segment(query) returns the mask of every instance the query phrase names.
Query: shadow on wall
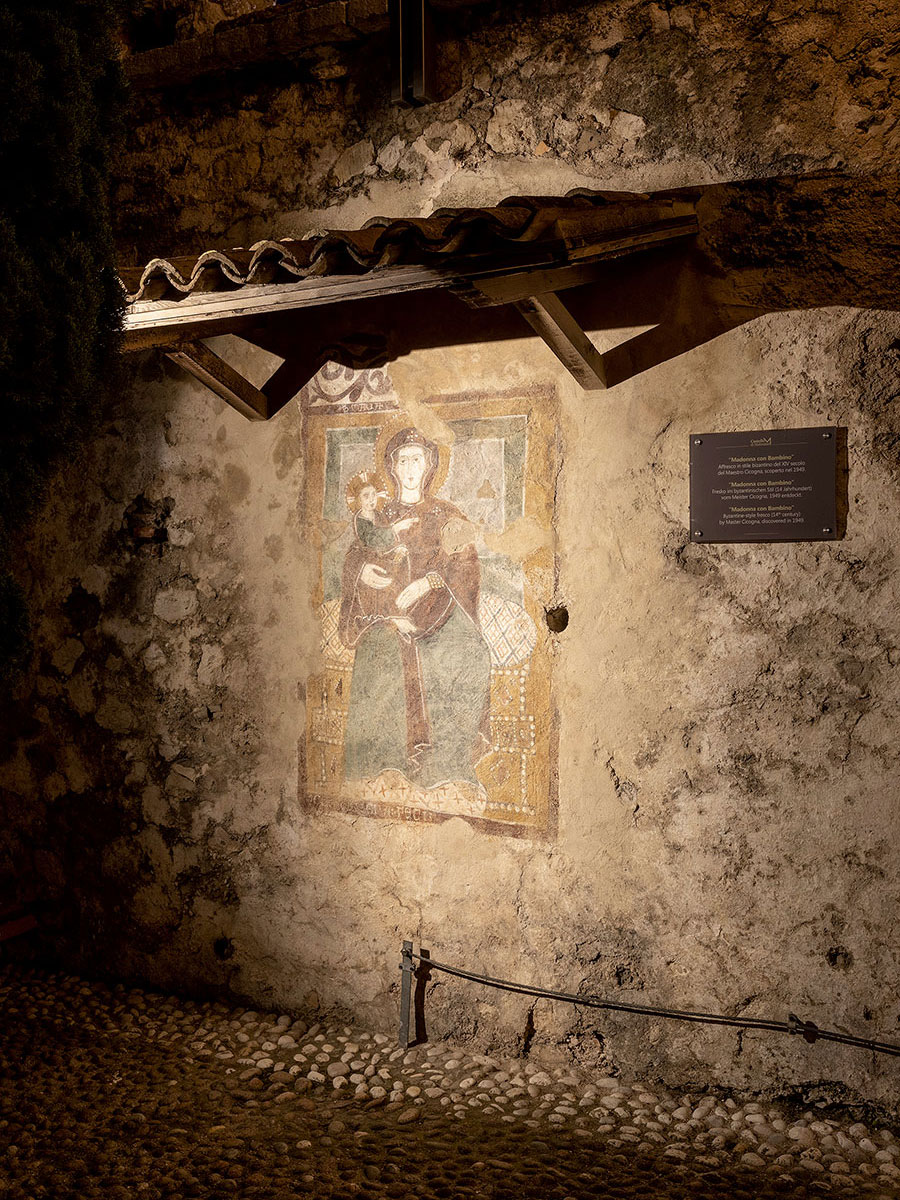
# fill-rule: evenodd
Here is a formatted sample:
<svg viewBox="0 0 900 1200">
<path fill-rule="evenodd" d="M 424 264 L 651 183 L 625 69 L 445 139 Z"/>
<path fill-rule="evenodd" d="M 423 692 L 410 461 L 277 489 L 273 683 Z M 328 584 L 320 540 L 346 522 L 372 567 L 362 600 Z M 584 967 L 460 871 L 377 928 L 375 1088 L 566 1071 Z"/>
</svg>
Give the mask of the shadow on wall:
<svg viewBox="0 0 900 1200">
<path fill-rule="evenodd" d="M 607 287 L 583 289 L 572 300 L 573 309 L 590 329 L 655 324 L 653 328 L 603 355 L 610 387 L 758 317 L 773 312 L 844 306 L 862 309 L 900 310 L 896 276 L 900 261 L 900 207 L 897 175 L 854 178 L 821 176 L 717 184 L 702 189 L 697 209 L 700 229 L 696 245 L 679 255 L 676 250 L 653 261 L 636 260 L 636 270 L 618 279 L 612 263 Z"/>
<path fill-rule="evenodd" d="M 684 191 L 698 198 L 699 237 L 582 269 L 588 283 L 562 291 L 563 300 L 583 329 L 593 332 L 645 328 L 644 332 L 604 352 L 602 359 L 609 388 L 768 313 L 838 306 L 892 310 L 900 308 L 897 274 L 900 269 L 900 178 L 894 174 L 854 178 L 825 173 L 820 176 L 784 177 L 713 185 Z M 470 308 L 451 291 L 430 290 L 426 306 L 416 292 L 304 310 L 305 333 L 309 345 L 357 342 L 380 346 L 380 364 L 421 349 L 516 339 L 527 335 L 527 326 L 512 304 Z M 269 316 L 264 327 L 253 330 L 253 340 L 286 359 L 296 352 L 296 316 L 289 313 Z"/>
</svg>

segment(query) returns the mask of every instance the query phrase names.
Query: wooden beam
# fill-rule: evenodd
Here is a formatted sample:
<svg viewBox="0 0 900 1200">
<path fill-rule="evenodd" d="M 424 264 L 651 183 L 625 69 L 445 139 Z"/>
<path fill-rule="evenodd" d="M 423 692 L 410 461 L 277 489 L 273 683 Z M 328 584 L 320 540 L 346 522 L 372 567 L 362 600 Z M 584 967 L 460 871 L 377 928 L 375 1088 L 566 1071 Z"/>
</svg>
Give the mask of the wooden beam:
<svg viewBox="0 0 900 1200">
<path fill-rule="evenodd" d="M 387 346 L 384 337 L 362 334 L 348 336 L 346 341 L 315 345 L 314 349 L 302 349 L 299 353 L 292 350 L 260 389 L 254 385 L 201 341 L 166 348 L 167 356 L 250 420 L 269 420 L 286 405 L 326 362 L 333 361 L 358 369 L 375 365 L 383 365 L 387 360 Z M 267 349 L 263 342 L 248 331 L 245 340 Z"/>
<path fill-rule="evenodd" d="M 516 307 L 581 386 L 586 390 L 601 390 L 607 387 L 602 356 L 574 318 L 555 293 L 546 293 L 516 302 Z"/>
<path fill-rule="evenodd" d="M 180 300 L 142 300 L 127 306 L 124 320 L 125 350 L 143 349 L 155 345 L 171 345 L 179 330 L 190 330 L 189 338 L 204 337 L 235 330 L 248 319 L 283 311 L 422 290 L 450 289 L 470 306 L 477 308 L 512 303 L 544 292 L 555 292 L 593 282 L 596 273 L 612 259 L 649 250 L 696 234 L 696 217 L 676 221 L 663 228 L 642 230 L 567 250 L 568 262 L 559 264 L 560 247 L 535 247 L 529 251 L 531 259 L 501 267 L 493 260 L 450 261 L 446 265 L 394 267 L 354 276 L 317 276 L 297 281 L 207 292 L 193 291 Z"/>
<path fill-rule="evenodd" d="M 362 31 L 348 25 L 346 0 L 327 0 L 323 3 L 311 4 L 300 1 L 267 9 L 221 25 L 211 32 L 131 55 L 124 60 L 125 73 L 133 87 L 140 89 L 184 85 L 199 77 L 214 75 L 301 53 L 309 47 L 355 39 L 361 40 Z"/>
<path fill-rule="evenodd" d="M 267 420 L 270 414 L 268 398 L 258 389 L 221 358 L 201 342 L 196 342 L 167 351 L 167 356 L 250 420 Z"/>
<path fill-rule="evenodd" d="M 417 106 L 433 101 L 436 97 L 434 78 L 434 31 L 430 0 L 389 0 L 391 52 L 391 100 L 394 105 L 404 107 Z"/>
<path fill-rule="evenodd" d="M 373 296 L 393 295 L 408 291 L 436 289 L 460 282 L 458 277 L 433 268 L 400 268 L 363 275 L 320 277 L 285 284 L 249 285 L 228 291 L 192 292 L 181 300 L 138 301 L 127 308 L 124 320 L 125 350 L 171 345 L 173 331 L 190 328 L 192 337 L 205 337 L 231 331 L 240 321 L 282 311 L 331 304 Z"/>
<path fill-rule="evenodd" d="M 473 310 L 448 290 L 438 289 L 429 293 L 425 304 L 421 293 L 415 292 L 382 298 L 359 299 L 336 308 L 328 306 L 264 317 L 238 335 L 284 360 L 302 357 L 301 347 L 323 347 L 333 359 L 358 368 L 381 367 L 416 350 L 522 338 L 521 317 L 511 305 Z M 343 361 L 339 349 L 353 351 L 354 362 Z M 262 388 L 268 393 L 269 384 Z"/>
<path fill-rule="evenodd" d="M 0 921 L 0 943 L 29 932 L 37 927 L 37 922 L 34 916 L 27 913 Z"/>
<path fill-rule="evenodd" d="M 361 332 L 349 333 L 342 338 L 325 343 L 321 338 L 304 339 L 305 345 L 298 350 L 293 344 L 286 354 L 279 348 L 272 350 L 266 339 L 253 332 L 247 332 L 244 339 L 266 350 L 279 354 L 284 360 L 261 388 L 266 400 L 267 420 L 271 418 L 292 400 L 326 362 L 336 362 L 357 370 L 384 365 L 389 359 L 386 339 L 380 335 L 371 335 Z"/>
<path fill-rule="evenodd" d="M 387 31 L 389 27 L 388 0 L 296 0 L 262 9 L 231 21 L 219 23 L 213 31 L 126 56 L 123 69 L 135 89 L 157 89 L 188 84 L 195 79 L 216 75 L 308 53 L 312 47 L 344 43 L 370 54 L 372 35 Z M 485 5 L 488 0 L 430 0 L 436 9 L 452 10 Z"/>
<path fill-rule="evenodd" d="M 301 358 L 290 358 L 282 362 L 262 388 L 266 402 L 267 420 L 282 409 L 318 371 L 322 364 L 320 357 L 311 355 Z"/>
<path fill-rule="evenodd" d="M 663 244 L 694 237 L 699 229 L 696 215 L 672 221 L 661 228 L 640 230 L 577 248 L 569 248 L 566 265 L 543 267 L 512 267 L 505 271 L 473 277 L 457 291 L 464 300 L 473 307 L 512 303 L 545 292 L 555 292 L 593 282 L 612 259 L 652 249 Z"/>
</svg>

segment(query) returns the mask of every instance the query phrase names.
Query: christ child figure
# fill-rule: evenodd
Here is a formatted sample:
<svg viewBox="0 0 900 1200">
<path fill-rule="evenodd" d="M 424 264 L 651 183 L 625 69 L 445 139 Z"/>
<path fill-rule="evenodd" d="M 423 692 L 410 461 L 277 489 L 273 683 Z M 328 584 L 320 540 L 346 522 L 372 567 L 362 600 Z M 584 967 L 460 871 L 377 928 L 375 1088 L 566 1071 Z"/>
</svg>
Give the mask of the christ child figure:
<svg viewBox="0 0 900 1200">
<path fill-rule="evenodd" d="M 395 603 L 397 596 L 409 582 L 408 548 L 400 541 L 400 535 L 418 522 L 418 518 L 406 518 L 390 524 L 381 510 L 388 496 L 386 491 L 378 488 L 379 479 L 374 471 L 362 471 L 350 479 L 346 491 L 346 502 L 353 516 L 353 527 L 356 541 L 366 552 L 366 561 L 379 567 L 392 577 L 392 585 L 380 590 L 368 589 L 369 616 L 385 618 L 400 616 Z"/>
</svg>

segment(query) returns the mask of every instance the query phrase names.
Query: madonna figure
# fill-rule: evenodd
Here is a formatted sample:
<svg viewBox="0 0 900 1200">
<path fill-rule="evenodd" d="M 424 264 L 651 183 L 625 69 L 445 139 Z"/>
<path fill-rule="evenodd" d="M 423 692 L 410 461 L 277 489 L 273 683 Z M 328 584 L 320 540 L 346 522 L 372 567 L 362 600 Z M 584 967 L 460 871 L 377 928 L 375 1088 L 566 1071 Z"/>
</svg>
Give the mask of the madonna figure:
<svg viewBox="0 0 900 1200">
<path fill-rule="evenodd" d="M 424 789 L 458 780 L 480 789 L 474 768 L 489 748 L 490 654 L 478 621 L 480 567 L 474 544 L 448 554 L 442 543 L 442 532 L 449 521 L 465 518 L 454 505 L 429 494 L 438 466 L 438 447 L 412 427 L 399 431 L 385 446 L 384 465 L 394 495 L 383 506 L 382 519 L 405 549 L 380 562 L 357 539 L 348 550 L 343 569 L 339 637 L 346 646 L 355 649 L 344 743 L 344 764 L 346 780 L 372 779 L 387 770 L 395 770 Z"/>
</svg>

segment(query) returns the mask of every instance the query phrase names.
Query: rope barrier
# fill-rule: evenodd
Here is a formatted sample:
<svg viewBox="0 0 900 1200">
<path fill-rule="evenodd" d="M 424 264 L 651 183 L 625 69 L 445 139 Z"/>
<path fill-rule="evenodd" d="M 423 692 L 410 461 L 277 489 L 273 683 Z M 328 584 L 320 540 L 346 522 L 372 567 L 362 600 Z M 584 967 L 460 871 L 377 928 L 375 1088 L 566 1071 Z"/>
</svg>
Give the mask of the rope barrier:
<svg viewBox="0 0 900 1200">
<path fill-rule="evenodd" d="M 455 977 L 513 993 L 567 1002 L 580 1006 L 689 1022 L 769 1031 L 791 1035 L 800 1035 L 810 1044 L 823 1040 L 870 1050 L 874 1052 L 900 1057 L 900 1045 L 855 1036 L 821 1028 L 790 1013 L 787 1021 L 726 1015 L 699 1011 L 681 1010 L 610 1000 L 595 996 L 567 993 L 483 975 L 431 959 L 427 953 L 414 953 L 409 942 L 403 946 L 401 968 L 407 975 L 411 970 L 413 960 L 418 960 L 421 969 L 436 970 Z M 401 1041 L 403 1036 L 403 1021 L 401 1016 Z"/>
</svg>

